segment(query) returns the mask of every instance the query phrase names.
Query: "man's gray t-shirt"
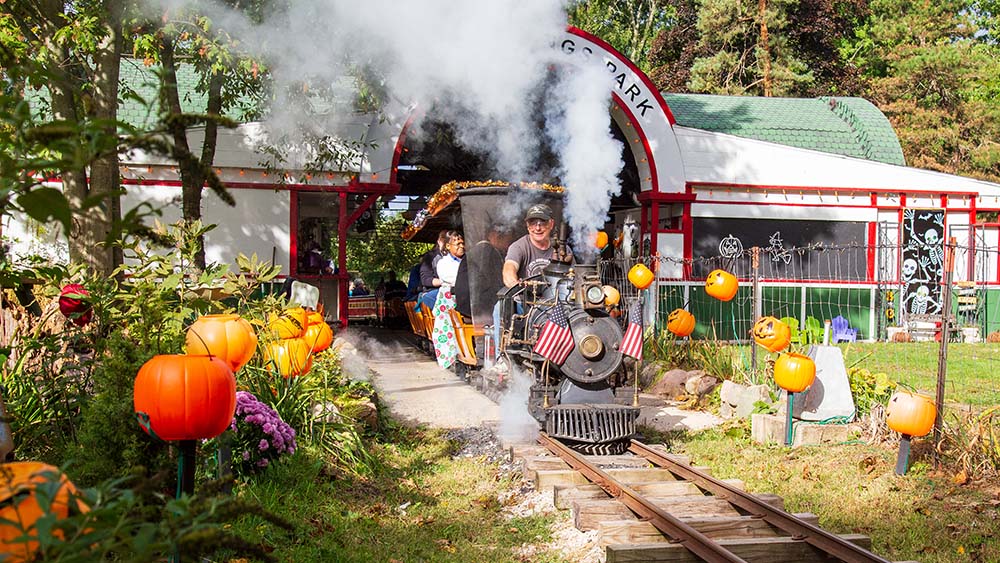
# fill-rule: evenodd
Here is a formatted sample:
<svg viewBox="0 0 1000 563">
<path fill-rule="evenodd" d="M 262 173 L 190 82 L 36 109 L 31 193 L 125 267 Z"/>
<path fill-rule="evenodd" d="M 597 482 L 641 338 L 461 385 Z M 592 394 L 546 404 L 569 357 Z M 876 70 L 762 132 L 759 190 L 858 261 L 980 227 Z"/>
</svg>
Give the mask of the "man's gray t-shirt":
<svg viewBox="0 0 1000 563">
<path fill-rule="evenodd" d="M 550 244 L 549 248 L 545 250 L 541 250 L 534 246 L 531 242 L 527 234 L 512 243 L 508 249 L 505 261 L 512 261 L 518 263 L 518 270 L 517 274 L 520 279 L 525 279 L 542 273 L 544 269 L 550 262 L 554 253 L 554 247 Z"/>
</svg>

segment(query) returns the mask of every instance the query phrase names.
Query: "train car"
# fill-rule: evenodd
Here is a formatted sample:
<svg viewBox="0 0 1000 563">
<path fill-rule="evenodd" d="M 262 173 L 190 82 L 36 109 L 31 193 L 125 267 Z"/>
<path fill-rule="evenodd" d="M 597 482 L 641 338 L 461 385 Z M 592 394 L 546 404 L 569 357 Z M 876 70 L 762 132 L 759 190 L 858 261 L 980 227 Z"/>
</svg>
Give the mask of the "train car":
<svg viewBox="0 0 1000 563">
<path fill-rule="evenodd" d="M 544 201 L 560 218 L 562 209 L 562 189 L 554 186 L 527 184 L 513 186 L 502 183 L 450 183 L 439 191 L 403 235 L 409 240 L 431 241 L 444 229 L 461 229 L 465 234 L 472 318 L 451 313 L 458 337 L 462 370 L 482 370 L 483 375 L 506 379 L 517 369 L 533 381 L 526 408 L 550 435 L 559 437 L 581 451 L 591 453 L 616 453 L 624 450 L 635 432 L 639 409 L 632 404 L 632 394 L 620 399 L 614 391 L 629 384 L 635 363 L 618 351 L 624 336 L 624 319 L 607 305 L 602 269 L 596 253 L 576 252 L 571 263 L 552 262 L 542 273 L 512 288 L 503 288 L 501 271 L 507 245 L 525 233 L 523 215 L 530 206 Z M 557 365 L 535 351 L 543 329 L 554 315 L 564 315 L 572 340 L 572 351 Z M 483 353 L 503 359 L 497 364 L 506 367 L 504 372 L 484 368 Z M 624 287 L 618 290 L 627 297 L 619 307 L 633 303 L 639 294 Z M 410 318 L 416 334 L 422 320 L 416 312 Z M 494 330 L 494 308 L 499 307 L 501 328 Z M 566 246 L 565 228 L 554 244 Z M 501 334 L 498 343 L 490 335 Z"/>
</svg>

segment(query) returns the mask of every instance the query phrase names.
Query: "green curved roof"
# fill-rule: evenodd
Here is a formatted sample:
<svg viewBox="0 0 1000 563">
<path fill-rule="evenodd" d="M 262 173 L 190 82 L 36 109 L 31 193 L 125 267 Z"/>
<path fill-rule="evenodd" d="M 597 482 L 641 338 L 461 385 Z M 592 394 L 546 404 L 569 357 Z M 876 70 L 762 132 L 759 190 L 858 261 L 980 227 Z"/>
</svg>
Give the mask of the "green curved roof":
<svg viewBox="0 0 1000 563">
<path fill-rule="evenodd" d="M 902 149 L 894 130 L 885 115 L 868 100 L 852 97 L 792 98 L 776 98 L 664 93 L 664 97 L 678 125 L 807 149 L 898 165 L 905 165 Z"/>
</svg>

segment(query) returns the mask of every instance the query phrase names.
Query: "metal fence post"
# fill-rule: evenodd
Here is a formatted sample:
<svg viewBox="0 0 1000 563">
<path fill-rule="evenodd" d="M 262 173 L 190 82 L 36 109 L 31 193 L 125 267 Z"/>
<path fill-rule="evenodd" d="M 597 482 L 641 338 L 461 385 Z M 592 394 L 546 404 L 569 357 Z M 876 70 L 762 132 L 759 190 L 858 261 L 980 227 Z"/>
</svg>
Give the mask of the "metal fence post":
<svg viewBox="0 0 1000 563">
<path fill-rule="evenodd" d="M 951 288 L 953 280 L 954 256 L 957 241 L 956 237 L 951 237 L 945 247 L 944 265 L 945 269 L 942 291 L 941 339 L 938 359 L 937 382 L 935 403 L 937 412 L 934 424 L 933 439 L 935 446 L 934 451 L 935 465 L 940 461 L 937 446 L 941 438 L 943 415 L 943 407 L 947 366 L 948 344 L 951 332 L 950 320 L 951 316 Z"/>
<path fill-rule="evenodd" d="M 762 308 L 761 289 L 759 281 L 759 264 L 760 248 L 756 246 L 751 248 L 752 264 L 752 311 L 751 328 L 756 320 L 762 316 Z M 751 355 L 751 377 L 753 382 L 757 384 L 757 349 L 752 338 L 750 339 Z"/>
</svg>

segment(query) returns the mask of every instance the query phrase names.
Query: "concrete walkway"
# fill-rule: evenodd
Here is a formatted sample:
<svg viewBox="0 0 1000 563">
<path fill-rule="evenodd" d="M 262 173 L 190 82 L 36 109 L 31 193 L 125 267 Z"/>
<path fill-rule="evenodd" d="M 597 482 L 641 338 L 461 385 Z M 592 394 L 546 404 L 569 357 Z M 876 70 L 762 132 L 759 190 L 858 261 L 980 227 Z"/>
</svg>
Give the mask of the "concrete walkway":
<svg viewBox="0 0 1000 563">
<path fill-rule="evenodd" d="M 357 354 L 374 374 L 372 381 L 382 400 L 396 418 L 404 422 L 438 428 L 457 428 L 486 425 L 495 426 L 500 421 L 500 407 L 457 377 L 453 372 L 440 368 L 430 356 L 419 351 L 411 341 L 413 336 L 403 331 L 351 327 L 337 336 L 352 344 Z M 345 367 L 350 370 L 348 356 L 353 352 L 345 349 Z"/>
</svg>

